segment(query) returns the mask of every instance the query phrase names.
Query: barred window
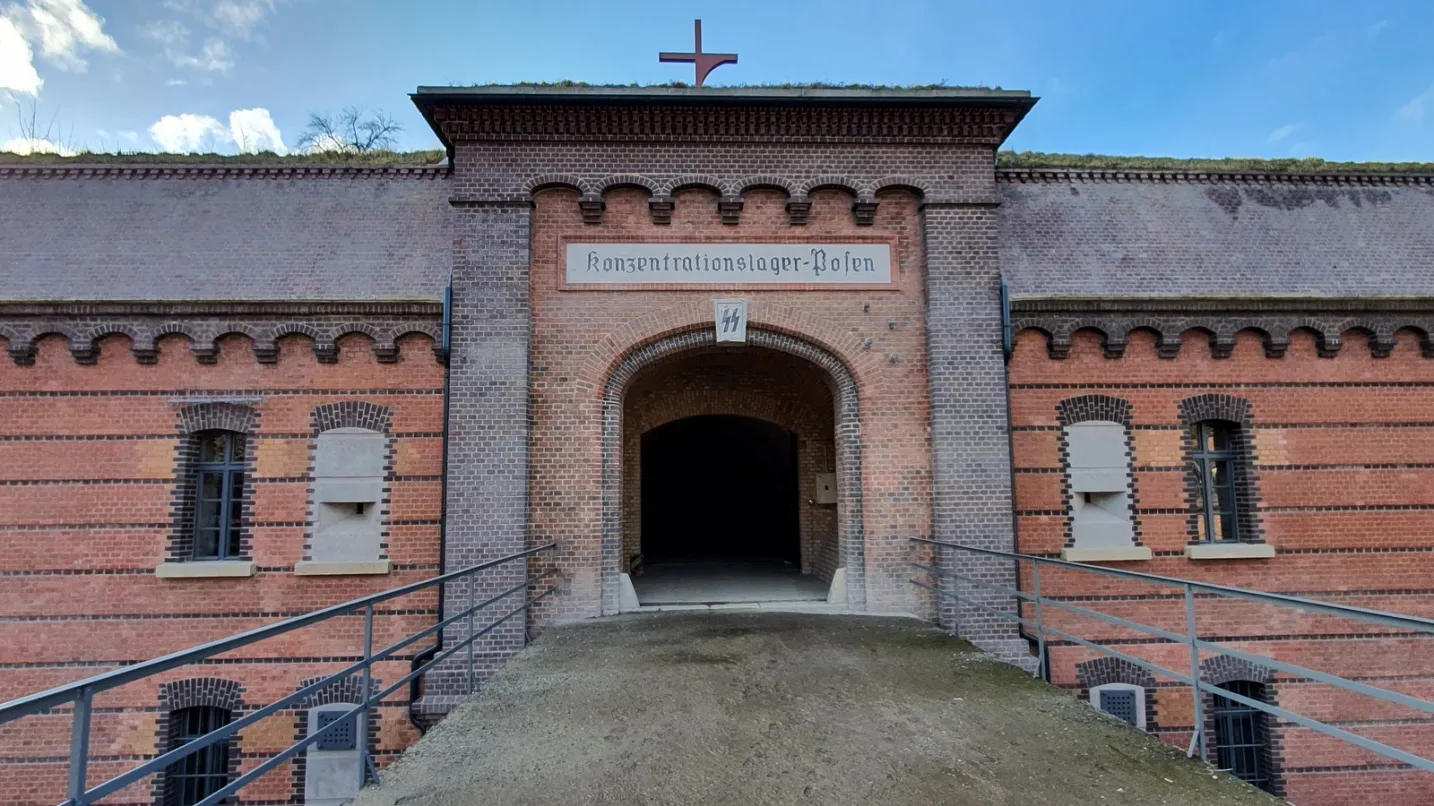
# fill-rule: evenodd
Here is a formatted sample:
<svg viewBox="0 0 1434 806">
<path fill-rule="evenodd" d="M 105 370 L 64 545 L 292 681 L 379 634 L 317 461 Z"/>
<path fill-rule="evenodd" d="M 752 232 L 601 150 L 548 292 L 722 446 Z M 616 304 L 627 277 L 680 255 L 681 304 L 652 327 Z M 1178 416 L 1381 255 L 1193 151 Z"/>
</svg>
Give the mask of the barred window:
<svg viewBox="0 0 1434 806">
<path fill-rule="evenodd" d="M 1218 767 L 1261 789 L 1269 789 L 1268 769 L 1264 761 L 1266 750 L 1266 712 L 1229 698 L 1217 695 L 1213 699 L 1217 763 Z M 1249 681 L 1232 681 L 1220 685 L 1224 689 L 1249 699 L 1264 702 L 1264 685 Z"/>
<path fill-rule="evenodd" d="M 1194 450 L 1191 456 L 1195 478 L 1195 504 L 1199 530 L 1198 535 L 1201 542 L 1234 542 L 1239 540 L 1239 515 L 1237 498 L 1239 463 L 1237 434 L 1240 426 L 1230 422 L 1210 420 L 1193 423 L 1191 427 Z"/>
<path fill-rule="evenodd" d="M 240 553 L 239 534 L 242 521 L 246 456 L 246 435 L 228 431 L 209 431 L 198 434 L 199 448 L 198 463 L 195 470 L 194 560 L 221 560 L 238 558 Z"/>
<path fill-rule="evenodd" d="M 218 791 L 229 783 L 230 746 L 227 738 L 191 753 L 167 769 L 164 780 L 164 806 L 192 806 Z M 176 710 L 170 713 L 170 749 L 174 749 L 200 738 L 229 723 L 231 715 L 227 709 L 205 706 L 195 706 Z"/>
</svg>

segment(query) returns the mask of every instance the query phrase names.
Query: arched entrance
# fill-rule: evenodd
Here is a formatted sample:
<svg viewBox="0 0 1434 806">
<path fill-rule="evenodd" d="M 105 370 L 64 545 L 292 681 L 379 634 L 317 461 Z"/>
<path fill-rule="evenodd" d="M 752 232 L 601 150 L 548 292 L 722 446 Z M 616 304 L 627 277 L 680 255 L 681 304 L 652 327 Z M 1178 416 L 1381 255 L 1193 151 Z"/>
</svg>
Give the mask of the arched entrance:
<svg viewBox="0 0 1434 806">
<path fill-rule="evenodd" d="M 764 601 L 827 600 L 836 579 L 840 605 L 864 607 L 858 405 L 855 385 L 844 365 L 818 347 L 785 334 L 752 329 L 747 345 L 717 347 L 710 331 L 684 333 L 655 342 L 629 354 L 609 379 L 604 396 L 604 612 L 617 612 L 621 574 L 630 573 L 643 605 Z M 688 581 L 686 592 L 668 584 Z"/>
</svg>

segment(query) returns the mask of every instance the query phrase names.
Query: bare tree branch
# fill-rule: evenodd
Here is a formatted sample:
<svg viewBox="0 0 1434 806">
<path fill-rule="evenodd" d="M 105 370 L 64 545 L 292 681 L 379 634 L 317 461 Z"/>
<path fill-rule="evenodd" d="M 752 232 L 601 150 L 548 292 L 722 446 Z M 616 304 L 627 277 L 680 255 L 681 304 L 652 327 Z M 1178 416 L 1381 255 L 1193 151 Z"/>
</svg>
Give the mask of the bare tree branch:
<svg viewBox="0 0 1434 806">
<path fill-rule="evenodd" d="M 360 153 L 391 149 L 396 143 L 396 135 L 402 131 L 402 126 L 391 116 L 381 111 L 369 114 L 364 110 L 350 105 L 336 115 L 328 113 L 311 113 L 308 124 L 298 143 L 300 149 L 312 151 L 336 151 L 350 153 Z"/>
</svg>

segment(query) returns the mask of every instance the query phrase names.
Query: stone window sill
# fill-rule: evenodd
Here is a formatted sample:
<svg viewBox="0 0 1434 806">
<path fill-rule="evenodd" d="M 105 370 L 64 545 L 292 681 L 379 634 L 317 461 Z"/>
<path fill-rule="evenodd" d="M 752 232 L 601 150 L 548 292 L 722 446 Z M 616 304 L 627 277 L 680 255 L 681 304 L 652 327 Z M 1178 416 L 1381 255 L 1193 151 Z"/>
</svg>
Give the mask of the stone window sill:
<svg viewBox="0 0 1434 806">
<path fill-rule="evenodd" d="M 1152 551 L 1146 546 L 1128 546 L 1126 547 L 1114 547 L 1094 548 L 1066 547 L 1061 550 L 1061 559 L 1070 562 L 1091 563 L 1145 561 L 1152 559 Z"/>
<path fill-rule="evenodd" d="M 252 577 L 256 572 L 256 565 L 253 561 L 233 560 L 214 561 L 166 562 L 155 568 L 155 577 L 163 579 L 235 578 Z"/>
<path fill-rule="evenodd" d="M 294 568 L 294 574 L 302 576 L 343 575 L 384 575 L 390 573 L 392 563 L 387 559 L 374 561 L 299 561 Z"/>
<path fill-rule="evenodd" d="M 1192 560 L 1268 559 L 1274 557 L 1276 553 L 1272 545 L 1261 543 L 1203 543 L 1199 544 L 1186 544 L 1185 555 Z"/>
</svg>

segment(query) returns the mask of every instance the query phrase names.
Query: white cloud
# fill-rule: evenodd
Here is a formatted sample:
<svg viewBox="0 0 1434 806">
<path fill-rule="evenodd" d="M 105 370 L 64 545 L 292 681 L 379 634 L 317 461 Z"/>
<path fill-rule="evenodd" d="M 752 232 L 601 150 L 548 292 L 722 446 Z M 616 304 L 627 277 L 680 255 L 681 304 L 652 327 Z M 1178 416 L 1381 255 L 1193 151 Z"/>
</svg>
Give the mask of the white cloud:
<svg viewBox="0 0 1434 806">
<path fill-rule="evenodd" d="M 185 86 L 188 82 L 183 79 L 174 78 L 166 80 L 165 85 L 169 87 Z"/>
<path fill-rule="evenodd" d="M 255 108 L 233 111 L 230 115 L 230 133 L 240 153 L 250 153 L 262 151 L 273 151 L 283 155 L 287 150 L 280 132 L 267 109 Z"/>
<path fill-rule="evenodd" d="M 65 70 L 83 71 L 87 65 L 80 53 L 89 50 L 114 53 L 120 52 L 116 42 L 103 31 L 104 20 L 88 8 L 82 0 L 27 0 L 26 4 L 10 3 L 0 14 L 9 19 L 32 45 L 38 43 L 41 55 L 48 61 Z"/>
<path fill-rule="evenodd" d="M 214 117 L 189 113 L 165 116 L 150 127 L 150 136 L 163 151 L 181 153 L 230 151 L 249 153 L 268 150 L 278 153 L 288 152 L 280 132 L 267 109 L 255 108 L 232 111 L 227 126 Z"/>
<path fill-rule="evenodd" d="M 211 38 L 206 41 L 199 55 L 195 56 L 182 55 L 172 58 L 173 63 L 180 67 L 192 67 L 207 71 L 227 71 L 233 68 L 234 64 L 227 45 L 224 41 Z"/>
<path fill-rule="evenodd" d="M 189 15 L 201 21 L 206 25 L 228 36 L 245 39 L 251 37 L 255 28 L 268 16 L 276 11 L 278 0 L 165 0 L 164 7 Z"/>
<path fill-rule="evenodd" d="M 1397 111 L 1395 116 L 1400 122 L 1411 125 L 1418 125 L 1423 122 L 1430 110 L 1431 105 L 1434 105 L 1434 85 L 1426 91 L 1410 100 Z"/>
<path fill-rule="evenodd" d="M 258 23 L 275 10 L 276 0 L 220 0 L 214 4 L 213 17 L 222 29 L 235 36 L 248 37 Z"/>
<path fill-rule="evenodd" d="M 29 44 L 18 28 L 10 19 L 0 16 L 0 88 L 33 95 L 37 95 L 43 82 L 34 66 L 32 51 Z"/>
<path fill-rule="evenodd" d="M 339 152 L 354 152 L 353 146 L 344 142 L 336 136 L 331 134 L 323 134 L 313 140 L 306 150 L 310 153 Z"/>
<path fill-rule="evenodd" d="M 189 28 L 179 21 L 170 20 L 153 22 L 144 29 L 146 35 L 162 45 L 165 56 L 171 64 L 183 68 L 193 68 L 201 70 L 226 72 L 233 68 L 234 62 L 227 43 L 220 39 L 212 37 L 207 39 L 198 55 L 192 55 L 187 52 L 191 33 Z"/>
<path fill-rule="evenodd" d="M 163 151 L 183 153 L 218 150 L 220 144 L 232 141 L 229 130 L 214 117 L 186 113 L 179 115 L 166 115 L 150 127 L 150 135 Z"/>
<path fill-rule="evenodd" d="M 1303 122 L 1286 124 L 1276 128 L 1268 135 L 1268 143 L 1276 143 L 1286 139 L 1304 128 L 1306 124 Z"/>
<path fill-rule="evenodd" d="M 76 152 L 62 145 L 43 138 L 17 138 L 4 142 L 0 147 L 0 151 L 13 153 L 21 155 L 38 154 L 56 154 L 64 156 L 73 156 Z"/>
</svg>

